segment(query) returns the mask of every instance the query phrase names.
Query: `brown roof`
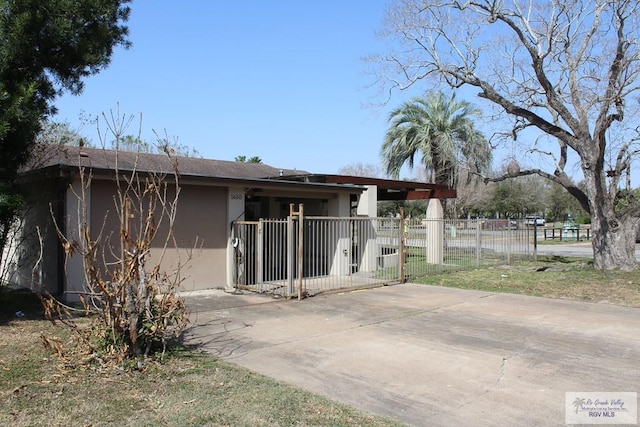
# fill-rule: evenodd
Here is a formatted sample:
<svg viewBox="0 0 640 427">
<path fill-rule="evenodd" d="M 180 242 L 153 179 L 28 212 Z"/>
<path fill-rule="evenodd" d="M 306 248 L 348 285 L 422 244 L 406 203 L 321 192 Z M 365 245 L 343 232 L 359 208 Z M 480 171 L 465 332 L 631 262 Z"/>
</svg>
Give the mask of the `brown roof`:
<svg viewBox="0 0 640 427">
<path fill-rule="evenodd" d="M 170 159 L 166 154 L 141 153 L 82 147 L 84 148 L 69 146 L 61 147 L 52 145 L 38 147 L 32 163 L 26 170 L 34 170 L 52 166 L 63 166 L 76 167 L 80 165 L 97 170 L 112 170 L 116 167 L 122 171 L 132 171 L 168 173 L 173 172 L 172 160 L 176 162 L 180 176 L 216 177 L 225 178 L 251 178 L 256 179 L 277 177 L 281 175 L 291 175 L 304 174 L 308 172 L 296 170 L 276 168 L 265 164 L 248 163 L 233 161 L 215 160 L 191 157 L 174 156 Z"/>
<path fill-rule="evenodd" d="M 247 185 L 301 187 L 312 189 L 331 189 L 340 191 L 359 192 L 363 190 L 365 185 L 377 185 L 378 200 L 417 200 L 435 198 L 443 199 L 456 197 L 456 190 L 435 184 L 407 181 L 339 175 L 331 175 L 311 174 L 305 171 L 277 168 L 263 164 L 174 156 L 170 159 L 167 155 L 89 148 L 50 146 L 37 146 L 31 165 L 25 171 L 35 171 L 52 168 L 76 168 L 80 165 L 90 168 L 94 171 L 112 171 L 117 167 L 121 171 L 130 171 L 168 173 L 174 172 L 172 160 L 176 162 L 180 177 L 204 178 L 219 181 L 233 180 L 235 182 L 242 182 Z"/>
</svg>

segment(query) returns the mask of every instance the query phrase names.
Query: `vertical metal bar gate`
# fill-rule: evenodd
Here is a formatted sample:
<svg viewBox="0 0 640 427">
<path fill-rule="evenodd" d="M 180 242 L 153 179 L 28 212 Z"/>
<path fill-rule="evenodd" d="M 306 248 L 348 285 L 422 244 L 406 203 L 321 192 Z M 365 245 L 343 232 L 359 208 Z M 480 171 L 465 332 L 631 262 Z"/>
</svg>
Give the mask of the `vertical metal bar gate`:
<svg viewBox="0 0 640 427">
<path fill-rule="evenodd" d="M 407 278 L 454 270 L 473 268 L 486 264 L 507 263 L 530 256 L 531 244 L 524 230 L 510 227 L 494 227 L 484 222 L 437 220 L 401 220 L 397 218 L 363 218 L 305 217 L 301 228 L 297 216 L 292 215 L 285 219 L 263 219 L 254 222 L 236 221 L 233 225 L 234 248 L 232 271 L 234 286 L 285 297 L 314 295 L 321 292 L 402 282 Z"/>
</svg>

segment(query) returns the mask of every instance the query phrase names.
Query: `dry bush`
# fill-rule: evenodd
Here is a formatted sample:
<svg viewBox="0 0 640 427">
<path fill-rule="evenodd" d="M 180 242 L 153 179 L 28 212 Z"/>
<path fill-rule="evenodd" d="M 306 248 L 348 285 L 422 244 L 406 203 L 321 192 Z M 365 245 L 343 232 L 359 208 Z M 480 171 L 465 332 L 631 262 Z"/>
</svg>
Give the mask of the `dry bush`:
<svg viewBox="0 0 640 427">
<path fill-rule="evenodd" d="M 56 227 L 68 261 L 72 257 L 82 257 L 85 282 L 84 288 L 79 294 L 83 312 L 88 315 L 82 319 L 70 313 L 70 309 L 48 295 L 42 298 L 46 313 L 52 320 L 61 322 L 72 330 L 77 338 L 76 342 L 84 351 L 73 353 L 86 360 L 111 361 L 121 362 L 164 350 L 171 339 L 179 336 L 186 326 L 188 318 L 184 302 L 178 293 L 181 282 L 180 268 L 191 258 L 181 260 L 168 271 L 163 270 L 163 259 L 168 250 L 178 250 L 172 233 L 180 191 L 178 169 L 169 149 L 164 149 L 172 172 L 140 171 L 136 166 L 132 170 L 120 171 L 117 164 L 118 150 L 113 171 L 114 194 L 113 199 L 113 212 L 106 213 L 101 225 L 91 224 L 87 205 L 93 178 L 91 168 L 79 157 L 78 175 L 80 182 L 76 196 L 78 200 L 78 227 L 63 233 L 60 225 Z M 116 143 L 123 138 L 132 119 L 113 114 L 109 117 L 102 115 L 108 129 L 101 138 L 115 137 Z M 43 338 L 43 342 L 50 345 L 54 340 Z M 54 347 L 56 353 L 62 353 L 61 349 Z"/>
</svg>

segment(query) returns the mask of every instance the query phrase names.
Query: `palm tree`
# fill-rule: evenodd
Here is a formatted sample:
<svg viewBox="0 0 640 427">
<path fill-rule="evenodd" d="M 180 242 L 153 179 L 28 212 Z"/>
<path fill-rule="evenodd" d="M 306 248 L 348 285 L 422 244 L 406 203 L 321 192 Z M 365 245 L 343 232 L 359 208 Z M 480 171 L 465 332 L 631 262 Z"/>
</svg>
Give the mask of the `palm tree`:
<svg viewBox="0 0 640 427">
<path fill-rule="evenodd" d="M 387 173 L 397 179 L 403 165 L 407 163 L 410 168 L 414 168 L 414 158 L 419 152 L 421 156 L 420 161 L 430 173 L 433 182 L 455 188 L 459 169 L 464 164 L 473 173 L 485 173 L 491 168 L 491 147 L 484 135 L 475 129 L 471 116 L 479 116 L 480 112 L 465 101 L 456 101 L 454 94 L 448 100 L 442 92 L 428 94 L 425 98 L 417 96 L 391 112 L 389 118 L 390 125 L 386 133 L 382 148 L 382 158 Z"/>
<path fill-rule="evenodd" d="M 246 157 L 248 156 L 241 155 L 234 157 L 234 161 L 238 162 L 251 163 L 258 164 L 262 164 L 262 160 L 261 158 L 257 156 L 253 156 L 249 158 Z"/>
</svg>

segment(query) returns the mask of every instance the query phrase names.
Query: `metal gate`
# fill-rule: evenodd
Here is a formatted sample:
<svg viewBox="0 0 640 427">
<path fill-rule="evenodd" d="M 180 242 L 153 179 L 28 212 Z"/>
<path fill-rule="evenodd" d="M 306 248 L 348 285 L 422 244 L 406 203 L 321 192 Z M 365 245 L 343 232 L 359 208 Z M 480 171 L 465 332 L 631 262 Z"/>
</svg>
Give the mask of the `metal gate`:
<svg viewBox="0 0 640 427">
<path fill-rule="evenodd" d="M 285 219 L 265 219 L 254 222 L 237 221 L 233 226 L 234 249 L 229 266 L 232 272 L 234 286 L 289 297 L 311 295 L 325 291 L 369 286 L 403 281 L 407 278 L 456 270 L 477 268 L 483 265 L 493 265 L 528 259 L 535 259 L 535 240 L 537 233 L 532 233 L 527 227 L 502 220 L 405 220 L 401 218 L 356 218 L 310 217 L 292 215 Z"/>
<path fill-rule="evenodd" d="M 402 274 L 400 250 L 401 240 L 400 225 L 398 219 L 363 218 L 308 217 L 290 216 L 286 219 L 262 219 L 258 221 L 235 221 L 232 228 L 233 248 L 233 281 L 235 286 L 261 292 L 267 292 L 287 297 L 312 295 L 325 291 L 370 286 L 399 281 Z"/>
</svg>

